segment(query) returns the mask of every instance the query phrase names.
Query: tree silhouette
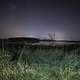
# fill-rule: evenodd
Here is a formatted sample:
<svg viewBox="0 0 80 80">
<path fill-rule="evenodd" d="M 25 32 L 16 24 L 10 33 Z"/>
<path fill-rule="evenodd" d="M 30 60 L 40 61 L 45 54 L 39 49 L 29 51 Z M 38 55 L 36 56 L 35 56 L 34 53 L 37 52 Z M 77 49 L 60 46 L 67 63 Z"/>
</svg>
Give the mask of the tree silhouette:
<svg viewBox="0 0 80 80">
<path fill-rule="evenodd" d="M 52 39 L 52 42 L 49 42 L 49 45 L 54 46 L 55 44 L 54 40 L 55 42 L 55 33 L 48 33 L 48 36 L 51 41 Z"/>
</svg>

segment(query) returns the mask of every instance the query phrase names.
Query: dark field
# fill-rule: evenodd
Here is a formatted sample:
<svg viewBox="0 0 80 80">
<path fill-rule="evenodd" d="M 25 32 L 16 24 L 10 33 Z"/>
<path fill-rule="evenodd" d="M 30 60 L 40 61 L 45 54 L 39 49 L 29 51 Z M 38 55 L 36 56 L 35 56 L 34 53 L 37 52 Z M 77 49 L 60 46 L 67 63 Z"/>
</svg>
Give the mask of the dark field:
<svg viewBox="0 0 80 80">
<path fill-rule="evenodd" d="M 79 45 L 63 46 L 42 46 L 44 45 L 40 46 L 24 45 L 13 45 L 5 46 L 3 45 L 0 49 L 0 80 L 80 80 L 80 47 Z"/>
</svg>

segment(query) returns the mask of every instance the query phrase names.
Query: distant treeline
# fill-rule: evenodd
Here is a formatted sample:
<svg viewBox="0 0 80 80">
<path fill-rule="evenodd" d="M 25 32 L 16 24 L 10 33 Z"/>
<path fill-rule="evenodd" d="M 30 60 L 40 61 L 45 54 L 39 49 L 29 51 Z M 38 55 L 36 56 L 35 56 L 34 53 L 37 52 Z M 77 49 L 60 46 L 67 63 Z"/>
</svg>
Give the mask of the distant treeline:
<svg viewBox="0 0 80 80">
<path fill-rule="evenodd" d="M 80 41 L 69 41 L 69 40 L 49 40 L 49 39 L 43 39 L 41 40 L 39 38 L 34 38 L 34 37 L 32 38 L 32 37 L 12 37 L 12 38 L 7 38 L 7 39 L 0 39 L 0 47 L 4 47 L 9 45 L 17 45 L 17 44 L 20 45 L 21 44 L 21 45 L 24 45 L 25 43 L 30 43 L 33 44 L 33 43 L 40 43 L 41 41 L 44 43 L 44 42 L 51 42 L 52 41 L 52 42 L 64 42 L 64 43 L 71 43 L 67 45 L 66 44 L 63 44 L 63 45 L 54 45 L 60 48 L 60 47 L 65 47 L 65 46 L 69 48 L 76 46 L 75 47 L 79 47 L 80 46 Z M 41 45 L 34 45 L 38 47 L 46 47 L 46 45 L 42 44 Z M 53 45 L 49 45 L 49 47 Z M 29 44 L 30 47 L 30 44 Z M 74 44 L 75 43 L 75 44 Z M 28 45 L 28 44 L 27 44 Z M 31 46 L 32 46 L 32 45 Z M 48 45 L 47 45 L 48 46 Z"/>
</svg>

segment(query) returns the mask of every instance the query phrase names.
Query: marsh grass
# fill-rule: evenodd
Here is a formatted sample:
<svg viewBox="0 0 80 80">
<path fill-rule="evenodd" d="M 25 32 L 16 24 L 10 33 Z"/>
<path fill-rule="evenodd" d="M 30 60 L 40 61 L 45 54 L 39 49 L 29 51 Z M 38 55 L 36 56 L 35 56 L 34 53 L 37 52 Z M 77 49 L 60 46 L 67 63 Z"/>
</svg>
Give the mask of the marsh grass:
<svg viewBox="0 0 80 80">
<path fill-rule="evenodd" d="M 77 54 L 74 50 L 70 52 L 70 54 L 66 52 L 64 55 L 64 51 L 61 49 L 46 49 L 38 48 L 34 50 L 33 48 L 33 51 L 30 47 L 30 49 L 28 48 L 27 50 L 24 46 L 24 48 L 18 49 L 20 50 L 16 52 L 18 52 L 21 54 L 17 57 L 18 59 L 11 61 L 12 56 L 13 58 L 13 53 L 12 53 L 8 50 L 4 50 L 4 53 L 2 49 L 0 49 L 0 80 L 80 80 L 80 54 Z"/>
</svg>

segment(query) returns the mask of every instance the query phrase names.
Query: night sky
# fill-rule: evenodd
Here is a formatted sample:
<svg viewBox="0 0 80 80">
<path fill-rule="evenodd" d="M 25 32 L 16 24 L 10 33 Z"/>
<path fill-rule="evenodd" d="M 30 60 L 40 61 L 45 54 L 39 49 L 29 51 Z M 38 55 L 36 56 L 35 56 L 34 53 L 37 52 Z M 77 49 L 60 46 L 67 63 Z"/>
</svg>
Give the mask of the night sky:
<svg viewBox="0 0 80 80">
<path fill-rule="evenodd" d="M 44 38 L 48 38 L 48 33 L 53 33 L 55 32 L 56 39 L 60 39 L 75 40 L 80 40 L 80 5 L 79 0 L 0 0 L 0 37 L 2 38 L 16 36 L 23 36 L 27 37 L 28 36 L 33 37 Z"/>
</svg>

